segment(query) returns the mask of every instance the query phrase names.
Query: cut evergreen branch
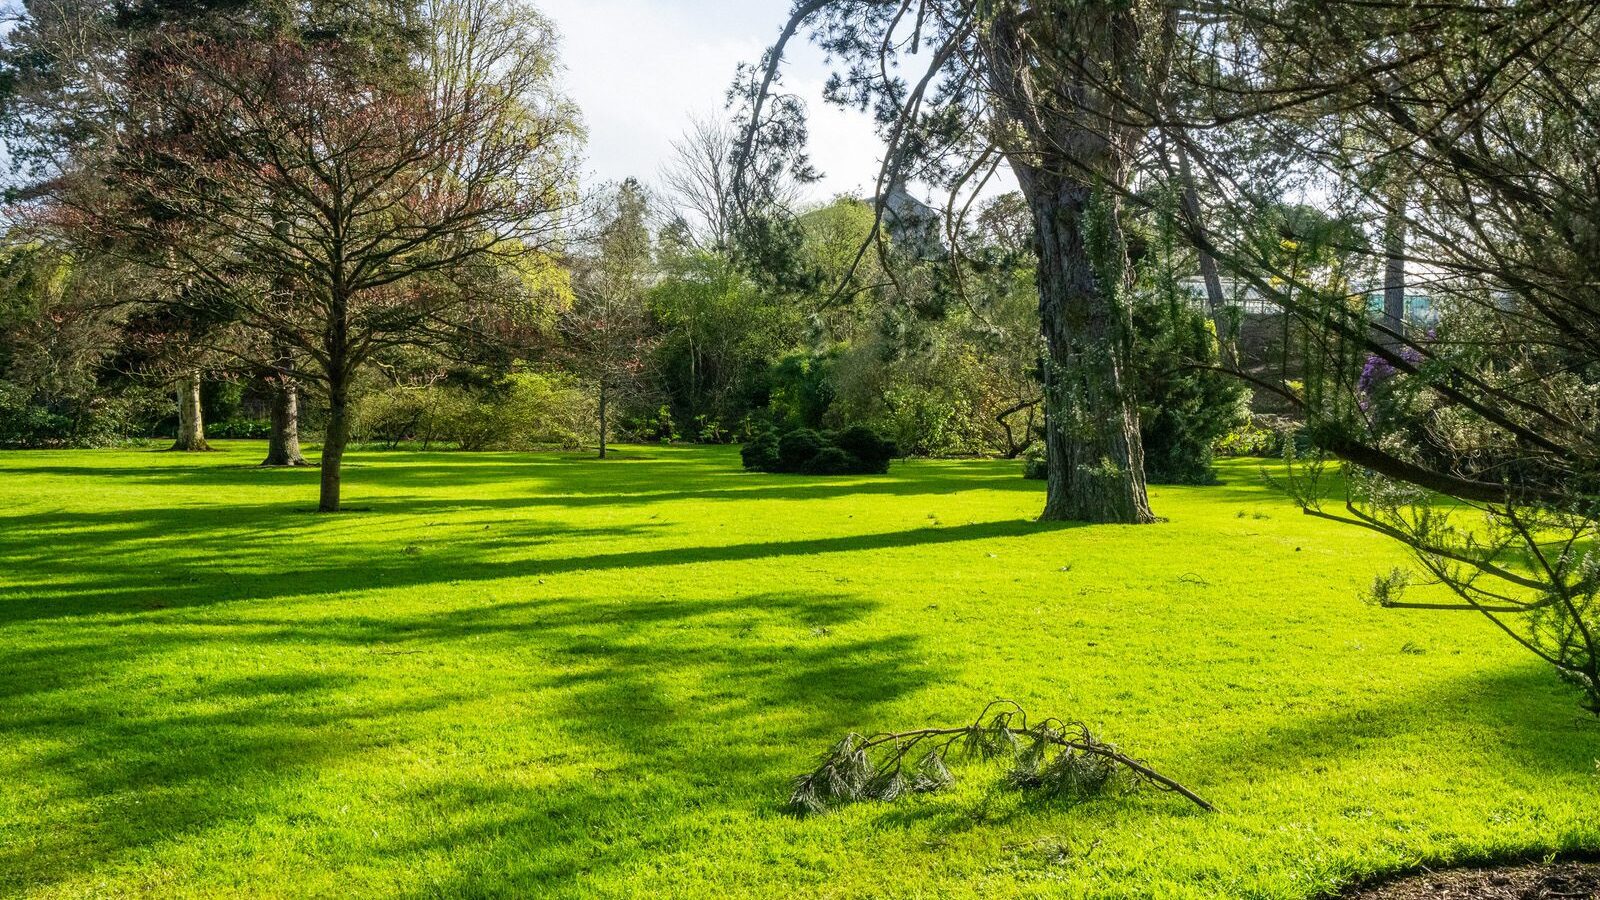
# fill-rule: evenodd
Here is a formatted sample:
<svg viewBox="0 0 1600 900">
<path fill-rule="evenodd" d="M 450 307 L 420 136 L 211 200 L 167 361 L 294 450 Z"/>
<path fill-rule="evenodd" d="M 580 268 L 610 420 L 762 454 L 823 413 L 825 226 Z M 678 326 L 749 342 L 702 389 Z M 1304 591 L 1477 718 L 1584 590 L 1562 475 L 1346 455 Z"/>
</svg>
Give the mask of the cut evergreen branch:
<svg viewBox="0 0 1600 900">
<path fill-rule="evenodd" d="M 857 801 L 892 801 L 908 794 L 937 792 L 955 781 L 947 763 L 953 755 L 985 761 L 1009 757 L 1012 763 L 1005 780 L 1018 789 L 1036 790 L 1053 799 L 1076 802 L 1100 796 L 1119 786 L 1131 789 L 1146 786 L 1178 794 L 1208 812 L 1216 807 L 1182 784 L 1095 737 L 1086 724 L 1049 717 L 1030 724 L 1026 711 L 1013 700 L 994 700 L 968 725 L 948 728 L 927 728 L 868 735 L 848 734 L 825 753 L 816 769 L 797 777 L 786 808 L 799 815 L 809 815 Z"/>
</svg>

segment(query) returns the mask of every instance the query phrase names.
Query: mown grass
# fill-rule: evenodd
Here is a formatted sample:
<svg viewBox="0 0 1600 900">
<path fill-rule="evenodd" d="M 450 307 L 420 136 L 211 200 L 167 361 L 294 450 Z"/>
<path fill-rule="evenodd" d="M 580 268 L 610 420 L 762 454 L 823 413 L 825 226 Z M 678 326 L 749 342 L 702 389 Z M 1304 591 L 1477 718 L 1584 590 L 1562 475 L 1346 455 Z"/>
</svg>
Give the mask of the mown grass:
<svg viewBox="0 0 1600 900">
<path fill-rule="evenodd" d="M 571 455 L 357 454 L 346 472 L 350 516 L 312 516 L 315 471 L 257 471 L 258 445 L 226 444 L 220 453 L 97 452 L 0 454 L 0 893 L 23 896 L 744 897 L 1313 897 L 1365 877 L 1424 863 L 1600 848 L 1599 729 L 1560 682 L 1476 617 L 1370 609 L 1357 596 L 1375 573 L 1403 560 L 1382 538 L 1308 519 L 1261 482 L 1256 462 L 1228 462 L 1220 487 L 1156 489 L 1153 503 L 1168 523 L 1140 528 L 1038 525 L 1039 489 L 1004 462 L 907 462 L 874 479 L 745 475 L 732 449 L 634 448 L 606 463 Z M 1209 797 L 1222 811 L 1204 815 L 1174 796 L 1146 792 L 1067 808 L 1006 790 L 995 771 L 967 765 L 952 792 L 799 820 L 780 812 L 789 779 L 842 733 L 960 722 L 997 696 L 1078 719 Z"/>
</svg>

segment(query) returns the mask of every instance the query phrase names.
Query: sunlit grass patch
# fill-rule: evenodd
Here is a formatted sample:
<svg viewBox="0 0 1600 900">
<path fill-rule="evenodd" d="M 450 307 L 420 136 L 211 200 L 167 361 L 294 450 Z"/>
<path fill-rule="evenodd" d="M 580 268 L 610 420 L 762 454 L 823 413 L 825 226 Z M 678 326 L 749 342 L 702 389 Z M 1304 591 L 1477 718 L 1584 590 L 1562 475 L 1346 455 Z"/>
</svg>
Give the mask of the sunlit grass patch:
<svg viewBox="0 0 1600 900">
<path fill-rule="evenodd" d="M 134 452 L 0 454 L 0 846 L 0 893 L 28 896 L 1012 896 L 1311 897 L 1357 878 L 1421 862 L 1600 846 L 1599 730 L 1553 675 L 1474 616 L 1380 610 L 1361 603 L 1361 591 L 1405 556 L 1378 536 L 1310 520 L 1260 482 L 1257 462 L 1228 462 L 1220 486 L 1154 490 L 1160 526 L 1088 527 L 1037 524 L 1041 492 L 1008 462 L 906 462 L 872 478 L 745 474 L 732 448 L 632 447 L 607 462 L 563 454 L 362 453 L 350 459 L 346 499 L 365 514 L 312 517 L 316 472 L 254 470 L 258 446 L 223 444 L 225 452 L 196 456 Z M 962 723 L 996 696 L 1074 718 L 1218 804 L 1215 815 L 1151 791 L 1061 805 L 1006 788 L 1002 777 L 961 778 L 949 791 L 796 819 L 782 811 L 792 779 L 843 733 Z"/>
</svg>

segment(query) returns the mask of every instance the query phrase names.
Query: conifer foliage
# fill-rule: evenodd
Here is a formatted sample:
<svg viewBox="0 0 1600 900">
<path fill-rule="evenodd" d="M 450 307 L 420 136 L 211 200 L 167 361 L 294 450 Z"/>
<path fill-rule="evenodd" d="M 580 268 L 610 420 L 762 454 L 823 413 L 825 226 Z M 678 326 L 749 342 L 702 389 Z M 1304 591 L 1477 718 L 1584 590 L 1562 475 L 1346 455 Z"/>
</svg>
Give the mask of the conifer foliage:
<svg viewBox="0 0 1600 900">
<path fill-rule="evenodd" d="M 1176 793 L 1208 812 L 1215 808 L 1193 791 L 1096 737 L 1085 724 L 1049 717 L 1030 723 L 1026 711 L 1012 700 L 994 700 L 968 725 L 946 728 L 927 728 L 869 735 L 848 734 L 825 753 L 815 769 L 796 778 L 787 808 L 800 815 L 820 813 L 845 804 L 871 800 L 892 801 L 910 794 L 939 792 L 955 781 L 948 764 L 952 758 L 1010 761 L 1006 779 L 1011 786 L 1071 803 L 1145 785 Z"/>
</svg>

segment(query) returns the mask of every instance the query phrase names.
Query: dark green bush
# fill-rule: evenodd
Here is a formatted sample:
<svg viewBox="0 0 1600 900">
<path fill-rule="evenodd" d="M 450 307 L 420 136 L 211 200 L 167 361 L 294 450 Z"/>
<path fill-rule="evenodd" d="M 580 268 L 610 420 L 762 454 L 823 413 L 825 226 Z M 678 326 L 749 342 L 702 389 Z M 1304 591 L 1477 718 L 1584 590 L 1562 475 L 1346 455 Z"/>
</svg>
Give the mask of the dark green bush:
<svg viewBox="0 0 1600 900">
<path fill-rule="evenodd" d="M 864 426 L 852 426 L 834 435 L 833 444 L 847 456 L 855 460 L 857 467 L 855 471 L 862 474 L 883 474 L 888 471 L 889 463 L 897 455 L 897 448 L 894 442 L 881 437 L 871 429 Z"/>
<path fill-rule="evenodd" d="M 1248 392 L 1240 381 L 1204 367 L 1217 359 L 1216 338 L 1205 315 L 1175 294 L 1158 295 L 1138 298 L 1134 305 L 1137 351 L 1133 361 L 1132 373 L 1140 403 L 1140 422 L 1147 480 L 1153 484 L 1207 484 L 1215 481 L 1212 465 L 1214 444 L 1248 419 Z"/>
<path fill-rule="evenodd" d="M 752 437 L 741 449 L 741 458 L 745 469 L 756 471 L 774 472 L 778 470 L 779 455 L 778 450 L 778 438 L 775 431 L 766 430 Z"/>
<path fill-rule="evenodd" d="M 73 424 L 67 417 L 25 402 L 10 403 L 0 402 L 0 446 L 11 447 L 40 447 L 72 442 Z"/>
<path fill-rule="evenodd" d="M 861 461 L 836 446 L 825 446 L 808 461 L 802 469 L 803 473 L 815 475 L 848 474 L 858 473 L 861 467 Z"/>
<path fill-rule="evenodd" d="M 820 435 L 809 428 L 799 428 L 780 437 L 778 443 L 778 453 L 779 471 L 792 473 L 804 471 L 807 464 L 822 450 L 825 445 Z"/>
<path fill-rule="evenodd" d="M 6 381 L 0 381 L 0 448 L 84 448 L 113 446 L 146 431 L 150 417 L 143 396 L 132 392 L 101 397 L 81 395 L 45 402 L 22 387 Z"/>
<path fill-rule="evenodd" d="M 745 469 L 774 473 L 797 474 L 884 474 L 897 451 L 894 443 L 886 440 L 868 428 L 856 427 L 837 433 L 802 428 L 780 435 L 772 429 L 755 433 L 740 450 Z"/>
</svg>

